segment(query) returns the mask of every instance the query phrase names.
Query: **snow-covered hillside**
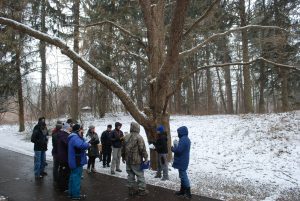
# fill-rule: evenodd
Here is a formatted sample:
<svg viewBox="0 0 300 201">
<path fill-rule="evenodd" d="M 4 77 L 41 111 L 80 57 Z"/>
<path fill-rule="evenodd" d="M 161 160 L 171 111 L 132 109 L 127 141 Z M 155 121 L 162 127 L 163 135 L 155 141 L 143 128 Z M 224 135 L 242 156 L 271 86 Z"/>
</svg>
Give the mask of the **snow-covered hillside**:
<svg viewBox="0 0 300 201">
<path fill-rule="evenodd" d="M 171 132 L 173 139 L 177 137 L 176 129 L 180 126 L 186 125 L 189 130 L 189 136 L 192 142 L 191 157 L 189 169 L 189 176 L 191 180 L 193 193 L 226 200 L 300 200 L 300 111 L 287 113 L 259 115 L 225 115 L 203 116 L 171 116 Z M 33 155 L 33 145 L 24 134 L 17 133 L 17 126 L 2 125 L 0 128 L 0 147 L 9 149 L 30 155 Z M 94 124 L 99 135 L 105 129 L 107 124 L 119 121 L 123 123 L 122 131 L 128 132 L 130 123 L 133 119 L 129 116 L 123 115 L 108 115 L 108 117 L 101 119 L 94 119 L 88 116 L 84 118 L 86 127 L 90 124 Z M 176 171 L 170 166 L 170 181 L 164 182 L 154 178 L 155 171 L 146 171 L 146 177 L 148 183 L 168 188 L 175 189 L 179 188 L 179 179 Z M 97 171 L 102 173 L 109 174 L 109 169 L 103 169 L 101 163 L 97 162 Z M 126 177 L 125 165 L 122 164 L 123 172 L 115 176 Z M 51 142 L 47 153 L 48 159 L 51 159 Z M 142 129 L 142 136 L 146 139 L 145 133 Z"/>
</svg>

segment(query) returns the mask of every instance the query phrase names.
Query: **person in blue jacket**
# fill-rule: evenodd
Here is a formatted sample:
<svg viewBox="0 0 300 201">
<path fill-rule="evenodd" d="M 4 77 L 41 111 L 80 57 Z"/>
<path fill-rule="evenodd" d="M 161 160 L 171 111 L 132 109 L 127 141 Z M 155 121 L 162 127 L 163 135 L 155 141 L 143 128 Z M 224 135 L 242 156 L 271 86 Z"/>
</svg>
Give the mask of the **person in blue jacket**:
<svg viewBox="0 0 300 201">
<path fill-rule="evenodd" d="M 181 181 L 181 187 L 179 192 L 178 190 L 175 194 L 179 196 L 184 196 L 190 199 L 191 197 L 190 184 L 189 179 L 187 173 L 189 162 L 190 149 L 191 143 L 189 138 L 188 137 L 188 131 L 187 127 L 183 126 L 177 129 L 177 131 L 179 139 L 178 145 L 174 143 L 174 147 L 171 148 L 172 152 L 174 152 L 174 158 L 173 167 L 179 171 L 179 177 Z"/>
<path fill-rule="evenodd" d="M 86 151 L 90 146 L 90 144 L 86 142 L 83 138 L 83 131 L 82 127 L 78 124 L 75 124 L 72 128 L 72 132 L 68 137 L 68 161 L 69 167 L 71 170 L 71 172 L 69 180 L 69 194 L 72 200 L 78 200 L 82 199 L 86 197 L 86 195 L 81 195 L 80 192 L 81 179 L 83 168 L 84 165 L 87 164 L 87 160 Z"/>
</svg>

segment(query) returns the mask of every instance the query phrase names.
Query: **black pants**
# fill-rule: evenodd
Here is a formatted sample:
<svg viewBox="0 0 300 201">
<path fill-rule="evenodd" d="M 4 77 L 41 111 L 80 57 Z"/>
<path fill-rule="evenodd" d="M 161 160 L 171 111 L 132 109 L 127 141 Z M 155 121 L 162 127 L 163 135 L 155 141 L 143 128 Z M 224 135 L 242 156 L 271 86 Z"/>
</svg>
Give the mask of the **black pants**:
<svg viewBox="0 0 300 201">
<path fill-rule="evenodd" d="M 58 181 L 58 187 L 60 191 L 63 191 L 68 190 L 69 179 L 70 175 L 70 169 L 67 163 L 61 163 L 60 162 L 59 167 L 58 176 L 59 174 Z"/>
<path fill-rule="evenodd" d="M 59 168 L 59 163 L 56 158 L 56 157 L 53 156 L 53 180 L 54 182 L 58 182 L 58 180 L 59 174 L 58 176 Z"/>
<path fill-rule="evenodd" d="M 94 170 L 95 165 L 95 161 L 96 157 L 94 156 L 89 156 L 87 169 L 90 169 L 91 166 Z"/>
<path fill-rule="evenodd" d="M 104 146 L 102 147 L 103 159 L 103 166 L 109 165 L 111 161 L 111 156 L 112 150 L 111 146 L 106 147 Z"/>
</svg>

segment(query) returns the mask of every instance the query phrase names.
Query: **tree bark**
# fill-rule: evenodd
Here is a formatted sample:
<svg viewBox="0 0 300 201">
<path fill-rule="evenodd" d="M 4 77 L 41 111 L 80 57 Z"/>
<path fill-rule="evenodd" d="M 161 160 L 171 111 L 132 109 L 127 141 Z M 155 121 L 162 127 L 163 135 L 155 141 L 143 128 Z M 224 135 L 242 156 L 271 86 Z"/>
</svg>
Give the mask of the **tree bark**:
<svg viewBox="0 0 300 201">
<path fill-rule="evenodd" d="M 47 69 L 46 58 L 46 45 L 44 41 L 40 41 L 39 50 L 41 61 L 41 115 L 45 117 L 47 116 L 46 93 L 46 73 Z M 41 17 L 41 32 L 46 33 L 46 27 L 45 23 L 46 13 L 46 2 L 47 1 L 43 0 L 41 2 L 41 11 L 40 9 Z"/>
<path fill-rule="evenodd" d="M 78 79 L 78 64 L 75 62 L 73 62 L 72 79 L 72 89 L 71 108 L 71 116 L 73 120 L 77 120 L 78 119 L 79 111 L 79 100 L 78 96 L 79 92 Z M 80 0 L 75 0 L 73 5 L 74 11 L 73 15 L 74 17 L 74 30 L 73 35 L 74 33 L 73 48 L 75 53 L 79 53 L 79 28 L 80 8 Z"/>
<path fill-rule="evenodd" d="M 222 105 L 224 109 L 224 111 L 227 115 L 228 111 L 227 113 L 227 108 L 225 100 L 224 95 L 222 88 L 222 84 L 221 79 L 219 74 L 219 70 L 216 66 L 216 71 L 218 79 L 218 84 L 220 96 Z"/>
<path fill-rule="evenodd" d="M 210 69 L 208 69 L 210 68 L 206 69 L 206 73 L 207 89 L 207 114 L 212 114 L 213 112 L 213 101 L 212 86 L 212 82 Z M 207 47 L 206 50 L 206 64 L 209 65 L 209 51 Z"/>
<path fill-rule="evenodd" d="M 254 112 L 252 104 L 251 91 L 251 83 L 250 74 L 249 65 L 244 65 L 243 67 L 244 87 L 244 99 L 245 113 L 252 113 Z M 243 58 L 243 62 L 249 62 L 248 43 L 247 31 L 246 30 L 242 30 L 242 46 Z M 239 3 L 240 6 L 239 9 L 241 23 L 241 27 L 243 27 L 247 25 L 246 21 L 245 4 L 245 0 L 240 0 Z"/>
</svg>

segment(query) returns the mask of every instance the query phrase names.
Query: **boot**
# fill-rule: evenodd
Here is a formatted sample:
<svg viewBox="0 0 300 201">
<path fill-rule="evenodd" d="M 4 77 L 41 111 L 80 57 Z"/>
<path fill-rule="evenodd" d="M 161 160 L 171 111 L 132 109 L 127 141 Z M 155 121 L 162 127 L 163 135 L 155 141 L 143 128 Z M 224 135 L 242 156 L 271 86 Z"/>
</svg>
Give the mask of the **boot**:
<svg viewBox="0 0 300 201">
<path fill-rule="evenodd" d="M 190 188 L 191 187 L 185 189 L 185 197 L 189 199 L 193 198 L 192 197 Z"/>
<path fill-rule="evenodd" d="M 134 188 L 133 187 L 129 187 L 128 190 L 129 197 L 130 196 L 135 196 L 136 192 Z"/>
<path fill-rule="evenodd" d="M 141 196 L 147 196 L 145 195 L 149 194 L 149 191 L 145 189 L 146 190 L 143 190 L 139 189 L 138 191 L 138 195 Z"/>
<path fill-rule="evenodd" d="M 155 177 L 153 178 L 161 178 L 161 173 L 157 172 Z"/>
<path fill-rule="evenodd" d="M 180 189 L 180 190 L 175 192 L 175 195 L 178 196 L 184 196 L 185 194 L 185 189 L 182 185 Z"/>
</svg>

